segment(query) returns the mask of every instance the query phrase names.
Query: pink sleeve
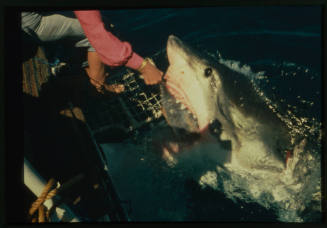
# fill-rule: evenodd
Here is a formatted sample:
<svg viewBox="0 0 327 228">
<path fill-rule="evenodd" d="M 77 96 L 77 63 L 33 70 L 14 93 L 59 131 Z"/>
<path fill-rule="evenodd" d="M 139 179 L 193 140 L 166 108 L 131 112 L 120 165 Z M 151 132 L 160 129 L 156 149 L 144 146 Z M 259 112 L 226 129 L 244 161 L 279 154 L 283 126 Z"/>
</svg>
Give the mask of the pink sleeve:
<svg viewBox="0 0 327 228">
<path fill-rule="evenodd" d="M 101 58 L 102 62 L 110 66 L 118 66 L 125 65 L 133 69 L 137 69 L 142 64 L 143 58 L 133 51 L 131 45 L 127 42 L 123 42 L 111 33 L 106 30 L 103 23 L 100 12 L 97 10 L 82 10 L 80 11 L 74 11 L 74 12 L 80 23 L 84 31 L 86 36 L 93 47 Z"/>
</svg>

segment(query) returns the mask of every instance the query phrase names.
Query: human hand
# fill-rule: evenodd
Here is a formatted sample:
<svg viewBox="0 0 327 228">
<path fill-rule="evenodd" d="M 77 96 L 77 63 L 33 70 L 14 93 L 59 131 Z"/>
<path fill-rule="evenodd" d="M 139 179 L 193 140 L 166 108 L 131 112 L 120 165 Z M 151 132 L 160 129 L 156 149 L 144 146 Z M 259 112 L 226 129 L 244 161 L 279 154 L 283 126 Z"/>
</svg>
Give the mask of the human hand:
<svg viewBox="0 0 327 228">
<path fill-rule="evenodd" d="M 117 93 L 117 94 L 120 93 L 124 92 L 125 88 L 123 84 L 104 84 L 103 86 L 105 87 L 103 88 L 110 92 Z"/>
<path fill-rule="evenodd" d="M 140 70 L 140 72 L 145 82 L 145 84 L 150 85 L 156 84 L 160 82 L 162 78 L 163 74 L 160 70 L 156 68 L 153 64 L 148 61 L 147 61 L 146 65 Z"/>
</svg>

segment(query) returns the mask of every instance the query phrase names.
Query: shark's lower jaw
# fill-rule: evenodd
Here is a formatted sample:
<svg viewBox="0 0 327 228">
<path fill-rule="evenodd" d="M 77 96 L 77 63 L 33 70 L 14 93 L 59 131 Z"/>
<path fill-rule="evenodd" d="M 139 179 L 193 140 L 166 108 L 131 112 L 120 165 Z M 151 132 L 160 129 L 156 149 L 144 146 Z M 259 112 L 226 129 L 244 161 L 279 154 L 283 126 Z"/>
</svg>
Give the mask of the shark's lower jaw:
<svg viewBox="0 0 327 228">
<path fill-rule="evenodd" d="M 176 92 L 166 85 L 161 85 L 161 94 L 162 112 L 167 122 L 171 127 L 176 128 L 183 129 L 189 132 L 199 132 L 199 128 L 197 116 L 192 112 L 192 109 L 188 101 L 180 98 L 180 93 Z"/>
</svg>

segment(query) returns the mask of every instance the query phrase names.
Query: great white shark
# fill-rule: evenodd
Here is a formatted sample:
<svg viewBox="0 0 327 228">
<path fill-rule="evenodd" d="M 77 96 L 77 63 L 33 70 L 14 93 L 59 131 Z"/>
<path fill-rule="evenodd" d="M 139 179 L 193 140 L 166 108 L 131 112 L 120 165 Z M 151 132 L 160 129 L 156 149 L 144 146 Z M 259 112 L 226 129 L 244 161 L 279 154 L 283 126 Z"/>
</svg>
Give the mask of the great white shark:
<svg viewBox="0 0 327 228">
<path fill-rule="evenodd" d="M 231 157 L 229 162 L 236 163 L 244 167 L 269 170 L 277 172 L 283 172 L 286 166 L 286 162 L 294 146 L 291 138 L 290 131 L 287 126 L 266 103 L 261 96 L 259 96 L 250 80 L 243 74 L 234 70 L 210 56 L 189 46 L 174 35 L 170 35 L 167 44 L 167 53 L 169 64 L 168 68 L 164 75 L 164 82 L 161 87 L 162 101 L 162 111 L 169 125 L 183 134 L 189 134 L 198 135 L 197 140 L 201 137 L 205 141 L 230 142 Z M 166 147 L 166 153 L 175 154 L 179 153 L 181 148 L 176 143 Z M 219 157 L 219 151 L 216 156 Z"/>
</svg>

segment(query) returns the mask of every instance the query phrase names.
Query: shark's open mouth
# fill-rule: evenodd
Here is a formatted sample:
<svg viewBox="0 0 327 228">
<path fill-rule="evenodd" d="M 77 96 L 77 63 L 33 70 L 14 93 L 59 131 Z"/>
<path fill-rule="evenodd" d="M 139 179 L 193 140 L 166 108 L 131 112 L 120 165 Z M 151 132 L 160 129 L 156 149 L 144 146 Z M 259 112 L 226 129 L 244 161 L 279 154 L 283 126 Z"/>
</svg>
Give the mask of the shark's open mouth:
<svg viewBox="0 0 327 228">
<path fill-rule="evenodd" d="M 189 99 L 186 92 L 183 90 L 182 86 L 177 83 L 171 79 L 168 75 L 165 75 L 165 82 L 164 86 L 166 91 L 167 91 L 170 98 L 168 102 L 167 99 L 165 105 L 163 105 L 163 114 L 168 122 L 176 121 L 174 122 L 180 121 L 180 123 L 185 125 L 180 127 L 188 130 L 192 132 L 199 132 L 199 126 L 198 117 L 195 109 Z"/>
<path fill-rule="evenodd" d="M 166 85 L 167 88 L 171 95 L 176 99 L 176 103 L 180 103 L 181 105 L 181 109 L 185 109 L 186 108 L 193 116 L 196 120 L 197 116 L 196 113 L 186 94 L 178 85 L 174 84 L 171 80 L 167 80 Z"/>
</svg>

